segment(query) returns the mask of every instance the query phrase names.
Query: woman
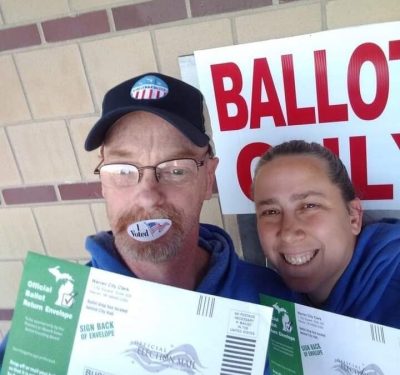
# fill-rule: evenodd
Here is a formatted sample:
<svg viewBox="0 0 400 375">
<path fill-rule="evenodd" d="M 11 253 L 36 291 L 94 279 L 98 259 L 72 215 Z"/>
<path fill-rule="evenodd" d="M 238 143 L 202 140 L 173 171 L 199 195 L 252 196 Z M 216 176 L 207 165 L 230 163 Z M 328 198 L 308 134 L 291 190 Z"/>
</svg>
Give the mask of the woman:
<svg viewBox="0 0 400 375">
<path fill-rule="evenodd" d="M 270 265 L 277 270 L 291 289 L 297 292 L 298 302 L 333 312 L 390 326 L 400 328 L 400 222 L 396 220 L 376 223 L 362 227 L 362 206 L 343 164 L 332 152 L 318 144 L 295 140 L 271 148 L 260 160 L 256 169 L 253 184 L 253 196 L 256 208 L 258 234 L 265 255 Z"/>
</svg>

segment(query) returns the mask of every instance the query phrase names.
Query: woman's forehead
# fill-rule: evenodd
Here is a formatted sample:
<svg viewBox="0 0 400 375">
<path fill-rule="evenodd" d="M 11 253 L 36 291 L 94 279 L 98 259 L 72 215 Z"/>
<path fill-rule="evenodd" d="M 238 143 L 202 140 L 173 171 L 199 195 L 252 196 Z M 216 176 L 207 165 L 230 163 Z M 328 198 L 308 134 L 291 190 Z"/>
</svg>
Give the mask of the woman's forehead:
<svg viewBox="0 0 400 375">
<path fill-rule="evenodd" d="M 329 178 L 326 162 L 319 158 L 312 156 L 294 155 L 292 156 L 280 156 L 272 160 L 267 162 L 259 169 L 254 182 L 254 194 L 266 189 L 277 189 L 285 191 L 290 190 L 295 190 L 295 188 L 304 186 L 308 190 L 314 190 L 314 184 L 316 187 L 322 183 L 325 185 L 334 185 Z"/>
<path fill-rule="evenodd" d="M 278 171 L 276 170 L 281 170 L 285 173 L 288 171 L 293 169 L 297 171 L 304 171 L 304 173 L 311 171 L 322 173 L 326 174 L 328 177 L 328 166 L 327 161 L 323 159 L 314 155 L 304 154 L 292 154 L 288 155 L 280 155 L 265 163 L 259 170 L 267 172 L 271 170 Z"/>
</svg>

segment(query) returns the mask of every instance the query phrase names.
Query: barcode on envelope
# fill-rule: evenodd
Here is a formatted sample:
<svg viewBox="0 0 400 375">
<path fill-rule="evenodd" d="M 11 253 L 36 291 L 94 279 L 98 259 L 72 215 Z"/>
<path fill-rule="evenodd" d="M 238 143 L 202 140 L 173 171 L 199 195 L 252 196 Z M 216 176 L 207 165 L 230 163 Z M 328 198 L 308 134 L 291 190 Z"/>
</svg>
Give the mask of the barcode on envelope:
<svg viewBox="0 0 400 375">
<path fill-rule="evenodd" d="M 385 340 L 384 327 L 379 325 L 374 324 L 370 324 L 371 337 L 373 341 L 383 343 L 385 343 Z"/>
<path fill-rule="evenodd" d="M 256 347 L 256 340 L 231 335 L 227 335 L 226 338 L 221 369 L 220 375 L 251 375 L 254 358 L 255 351 Z"/>
<path fill-rule="evenodd" d="M 200 295 L 198 303 L 197 311 L 197 315 L 212 318 L 213 316 L 214 309 L 215 303 L 215 297 L 210 296 Z"/>
</svg>

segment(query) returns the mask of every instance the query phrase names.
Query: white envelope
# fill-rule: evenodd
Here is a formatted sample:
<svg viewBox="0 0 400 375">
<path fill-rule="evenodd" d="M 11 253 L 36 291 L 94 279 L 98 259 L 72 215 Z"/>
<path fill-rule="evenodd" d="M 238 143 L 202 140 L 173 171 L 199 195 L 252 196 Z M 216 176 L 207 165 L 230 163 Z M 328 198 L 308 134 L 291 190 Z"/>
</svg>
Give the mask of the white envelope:
<svg viewBox="0 0 400 375">
<path fill-rule="evenodd" d="M 35 254 L 30 252 L 26 261 L 2 370 L 2 374 L 15 374 L 19 373 L 50 375 L 117 375 L 158 373 L 162 375 L 181 374 L 250 374 L 264 374 L 269 333 L 273 308 L 194 292 L 144 281 Z"/>
<path fill-rule="evenodd" d="M 266 296 L 262 296 L 263 303 L 274 307 L 274 312 L 269 345 L 269 356 L 272 375 L 337 375 L 341 374 L 380 375 L 400 375 L 400 330 L 394 328 L 376 324 L 361 320 Z"/>
</svg>

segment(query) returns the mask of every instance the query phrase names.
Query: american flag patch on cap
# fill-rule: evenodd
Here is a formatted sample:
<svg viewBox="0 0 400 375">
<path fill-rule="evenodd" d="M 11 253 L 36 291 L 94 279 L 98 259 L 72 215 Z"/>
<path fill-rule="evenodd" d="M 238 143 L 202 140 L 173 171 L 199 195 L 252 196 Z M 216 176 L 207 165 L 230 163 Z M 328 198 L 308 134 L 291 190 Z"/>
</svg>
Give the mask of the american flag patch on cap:
<svg viewBox="0 0 400 375">
<path fill-rule="evenodd" d="M 142 78 L 135 83 L 131 89 L 130 94 L 133 99 L 141 100 L 146 99 L 146 100 L 151 99 L 159 99 L 167 95 L 169 90 L 167 84 L 160 78 L 153 75 L 147 75 Z"/>
</svg>

